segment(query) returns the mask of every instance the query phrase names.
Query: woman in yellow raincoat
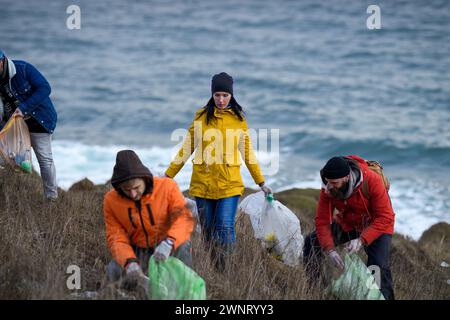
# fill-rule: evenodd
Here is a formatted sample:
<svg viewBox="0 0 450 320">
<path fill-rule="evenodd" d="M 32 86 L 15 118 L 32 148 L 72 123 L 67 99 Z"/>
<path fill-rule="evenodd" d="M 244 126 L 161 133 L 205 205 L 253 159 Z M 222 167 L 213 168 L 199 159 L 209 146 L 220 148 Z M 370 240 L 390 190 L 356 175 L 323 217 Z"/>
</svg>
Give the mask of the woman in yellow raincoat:
<svg viewBox="0 0 450 320">
<path fill-rule="evenodd" d="M 244 113 L 242 107 L 238 104 L 233 95 L 233 78 L 224 72 L 213 76 L 211 84 L 212 96 L 205 107 L 198 109 L 182 147 L 164 174 L 172 179 L 178 173 L 194 151 L 193 168 L 190 185 L 190 195 L 195 197 L 204 236 L 207 241 L 212 241 L 222 249 L 217 250 L 219 261 L 219 266 L 223 266 L 223 257 L 232 252 L 233 245 L 236 241 L 234 223 L 239 197 L 243 194 L 244 188 L 240 172 L 241 155 L 255 182 L 267 194 L 272 192 L 270 188 L 266 186 L 253 150 Z"/>
</svg>

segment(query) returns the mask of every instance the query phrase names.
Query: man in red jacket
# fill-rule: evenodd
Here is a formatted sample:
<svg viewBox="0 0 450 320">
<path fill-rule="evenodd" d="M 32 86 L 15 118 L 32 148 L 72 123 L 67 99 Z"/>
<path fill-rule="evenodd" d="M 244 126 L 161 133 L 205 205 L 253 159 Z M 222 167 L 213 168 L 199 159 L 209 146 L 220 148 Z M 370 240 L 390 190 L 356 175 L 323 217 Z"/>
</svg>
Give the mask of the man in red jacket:
<svg viewBox="0 0 450 320">
<path fill-rule="evenodd" d="M 321 264 L 324 253 L 335 266 L 343 271 L 345 263 L 335 249 L 336 246 L 346 243 L 346 248 L 349 253 L 359 251 L 363 246 L 368 256 L 367 265 L 380 267 L 380 289 L 386 299 L 394 299 L 389 259 L 395 216 L 387 190 L 380 175 L 369 169 L 364 159 L 357 156 L 332 157 L 320 172 L 323 183 L 317 208 L 315 222 L 316 230 L 306 237 L 303 252 L 304 267 L 310 281 L 319 280 L 321 273 Z M 333 218 L 333 211 L 337 212 Z"/>
</svg>

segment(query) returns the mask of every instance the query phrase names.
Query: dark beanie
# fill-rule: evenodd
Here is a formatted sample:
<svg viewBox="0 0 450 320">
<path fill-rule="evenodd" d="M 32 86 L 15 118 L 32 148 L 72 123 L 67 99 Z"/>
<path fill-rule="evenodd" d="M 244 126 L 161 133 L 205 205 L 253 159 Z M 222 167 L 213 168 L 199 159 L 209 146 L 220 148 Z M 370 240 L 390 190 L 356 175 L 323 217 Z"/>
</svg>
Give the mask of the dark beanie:
<svg viewBox="0 0 450 320">
<path fill-rule="evenodd" d="M 329 160 L 328 161 L 321 171 L 324 178 L 333 179 L 337 179 L 342 178 L 346 176 L 350 173 L 350 168 L 349 164 L 345 158 L 343 157 L 334 157 Z"/>
<path fill-rule="evenodd" d="M 233 79 L 231 76 L 224 72 L 223 72 L 213 76 L 211 83 L 211 90 L 213 95 L 216 92 L 221 91 L 229 93 L 233 96 Z"/>
</svg>

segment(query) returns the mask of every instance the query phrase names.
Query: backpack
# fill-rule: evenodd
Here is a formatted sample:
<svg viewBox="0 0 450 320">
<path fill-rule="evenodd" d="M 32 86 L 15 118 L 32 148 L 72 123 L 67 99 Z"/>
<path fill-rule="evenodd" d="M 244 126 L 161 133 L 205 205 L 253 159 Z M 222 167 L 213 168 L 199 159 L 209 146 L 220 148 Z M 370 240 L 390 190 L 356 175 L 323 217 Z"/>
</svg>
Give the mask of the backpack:
<svg viewBox="0 0 450 320">
<path fill-rule="evenodd" d="M 366 163 L 369 169 L 381 176 L 383 182 L 385 186 L 387 191 L 389 191 L 390 187 L 390 182 L 386 175 L 385 175 L 383 171 L 383 167 L 380 163 L 380 162 L 373 160 L 365 160 Z M 367 199 L 370 199 L 369 189 L 367 181 L 368 180 L 364 180 L 361 188 L 364 195 Z"/>
</svg>

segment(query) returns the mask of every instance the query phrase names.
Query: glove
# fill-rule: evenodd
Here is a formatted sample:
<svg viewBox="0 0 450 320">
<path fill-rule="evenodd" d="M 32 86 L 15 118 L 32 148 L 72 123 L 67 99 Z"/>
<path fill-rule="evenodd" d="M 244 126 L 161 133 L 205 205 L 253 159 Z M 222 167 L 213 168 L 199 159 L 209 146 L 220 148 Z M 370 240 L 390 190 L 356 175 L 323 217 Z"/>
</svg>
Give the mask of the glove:
<svg viewBox="0 0 450 320">
<path fill-rule="evenodd" d="M 148 289 L 149 277 L 145 276 L 141 268 L 138 263 L 134 262 L 130 262 L 126 267 L 126 276 L 123 280 L 120 287 L 128 291 L 135 291 L 138 287 L 142 288 L 145 292 L 148 297 Z"/>
<path fill-rule="evenodd" d="M 356 253 L 360 250 L 363 245 L 362 240 L 359 238 L 352 240 L 351 241 L 347 243 L 345 247 L 347 251 L 351 254 L 352 253 Z"/>
<path fill-rule="evenodd" d="M 194 218 L 198 217 L 198 211 L 196 203 L 194 200 L 187 198 L 185 198 L 186 202 L 186 207 L 191 211 Z"/>
<path fill-rule="evenodd" d="M 344 263 L 339 254 L 334 250 L 330 250 L 328 253 L 328 256 L 331 261 L 335 267 L 336 267 L 341 270 L 344 270 Z"/>
<path fill-rule="evenodd" d="M 163 261 L 167 259 L 172 251 L 173 243 L 171 240 L 165 239 L 167 240 L 162 241 L 156 248 L 154 252 L 154 257 L 156 261 Z"/>
<path fill-rule="evenodd" d="M 266 197 L 268 194 L 272 194 L 273 193 L 271 188 L 266 185 L 265 184 L 264 182 L 259 185 L 261 189 L 265 194 Z"/>
<path fill-rule="evenodd" d="M 137 274 L 140 276 L 144 276 L 144 274 L 141 268 L 137 262 L 130 262 L 126 267 L 126 273 L 127 275 L 132 274 Z"/>
</svg>

